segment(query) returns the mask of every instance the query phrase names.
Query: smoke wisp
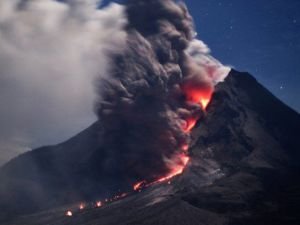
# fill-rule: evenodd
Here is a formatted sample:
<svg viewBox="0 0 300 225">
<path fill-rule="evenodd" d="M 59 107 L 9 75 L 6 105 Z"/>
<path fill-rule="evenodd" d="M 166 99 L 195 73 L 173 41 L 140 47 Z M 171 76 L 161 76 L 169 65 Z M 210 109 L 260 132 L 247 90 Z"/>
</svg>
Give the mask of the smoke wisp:
<svg viewBox="0 0 300 225">
<path fill-rule="evenodd" d="M 99 2 L 94 0 L 71 0 L 64 2 L 60 2 L 53 0 L 0 0 L 0 125 L 0 148 L 1 154 L 0 163 L 25 150 L 42 145 L 56 143 L 66 139 L 85 128 L 96 119 L 93 113 L 93 106 L 95 98 L 93 82 L 96 77 L 107 75 L 109 61 L 108 54 L 120 51 L 123 47 L 126 35 L 123 29 L 126 23 L 126 19 L 123 6 L 113 4 L 103 9 L 98 9 Z"/>
</svg>

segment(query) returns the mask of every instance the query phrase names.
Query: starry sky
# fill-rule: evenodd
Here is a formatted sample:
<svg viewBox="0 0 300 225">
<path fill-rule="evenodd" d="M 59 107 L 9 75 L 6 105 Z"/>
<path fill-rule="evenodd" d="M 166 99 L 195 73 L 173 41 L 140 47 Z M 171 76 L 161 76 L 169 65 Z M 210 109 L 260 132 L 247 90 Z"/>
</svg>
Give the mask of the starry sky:
<svg viewBox="0 0 300 225">
<path fill-rule="evenodd" d="M 184 0 L 194 18 L 199 38 L 205 42 L 211 48 L 213 56 L 220 60 L 223 64 L 227 64 L 240 71 L 245 71 L 250 73 L 256 77 L 258 81 L 266 87 L 281 100 L 299 112 L 300 112 L 300 101 L 298 96 L 300 95 L 300 0 L 250 0 Z M 123 3 L 123 0 L 116 0 L 115 2 Z M 105 5 L 109 1 L 104 1 Z"/>
</svg>

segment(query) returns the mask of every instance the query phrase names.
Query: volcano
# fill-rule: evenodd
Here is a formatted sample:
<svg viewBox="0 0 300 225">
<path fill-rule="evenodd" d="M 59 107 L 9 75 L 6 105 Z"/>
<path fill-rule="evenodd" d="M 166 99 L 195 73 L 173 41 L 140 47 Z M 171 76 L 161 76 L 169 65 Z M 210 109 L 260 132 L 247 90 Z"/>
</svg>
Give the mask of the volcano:
<svg viewBox="0 0 300 225">
<path fill-rule="evenodd" d="M 100 145 L 101 122 L 97 122 L 81 133 L 62 144 L 40 148 L 24 154 L 12 160 L 0 169 L 0 204 L 1 224 L 27 225 L 42 224 L 56 225 L 65 224 L 93 224 L 144 225 L 148 224 L 179 225 L 187 224 L 191 225 L 260 224 L 300 224 L 300 194 L 300 164 L 299 139 L 300 115 L 277 99 L 248 73 L 242 73 L 232 70 L 224 82 L 217 85 L 211 101 L 207 107 L 205 115 L 197 123 L 192 132 L 192 138 L 189 156 L 190 160 L 183 173 L 166 181 L 160 182 L 136 191 L 130 191 L 131 187 L 126 180 L 122 180 L 121 172 L 111 172 L 106 165 L 106 153 Z M 90 202 L 110 197 L 123 192 L 129 193 L 110 203 L 97 203 L 98 207 L 88 206 Z M 75 203 L 82 201 L 88 202 L 86 209 L 78 210 Z"/>
</svg>

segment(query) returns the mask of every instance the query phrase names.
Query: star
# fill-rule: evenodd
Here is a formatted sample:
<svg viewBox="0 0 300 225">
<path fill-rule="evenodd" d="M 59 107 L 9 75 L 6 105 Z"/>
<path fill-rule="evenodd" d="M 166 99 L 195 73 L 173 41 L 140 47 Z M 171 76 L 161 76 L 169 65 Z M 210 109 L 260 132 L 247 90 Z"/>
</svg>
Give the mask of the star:
<svg viewBox="0 0 300 225">
<path fill-rule="evenodd" d="M 283 90 L 284 88 L 284 86 L 282 84 L 280 87 L 280 90 Z"/>
</svg>

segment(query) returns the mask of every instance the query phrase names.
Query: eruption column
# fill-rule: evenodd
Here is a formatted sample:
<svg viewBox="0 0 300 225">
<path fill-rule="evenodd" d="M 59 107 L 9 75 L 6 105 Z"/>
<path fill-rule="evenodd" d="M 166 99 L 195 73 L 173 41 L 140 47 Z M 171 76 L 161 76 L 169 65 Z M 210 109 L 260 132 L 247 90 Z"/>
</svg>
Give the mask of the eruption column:
<svg viewBox="0 0 300 225">
<path fill-rule="evenodd" d="M 106 158 L 100 165 L 109 165 L 110 174 L 116 174 L 123 180 L 129 181 L 135 191 L 139 190 L 152 184 L 168 180 L 177 175 L 181 174 L 190 160 L 188 153 L 191 132 L 209 104 L 215 84 L 221 78 L 215 78 L 223 73 L 222 66 L 211 58 L 207 49 L 202 42 L 195 39 L 195 32 L 192 18 L 185 5 L 171 0 L 128 0 L 126 7 L 128 22 L 126 29 L 127 41 L 123 51 L 112 55 L 112 64 L 110 75 L 100 80 L 99 85 L 99 99 L 96 109 L 100 121 L 103 126 L 103 147 Z"/>
</svg>

